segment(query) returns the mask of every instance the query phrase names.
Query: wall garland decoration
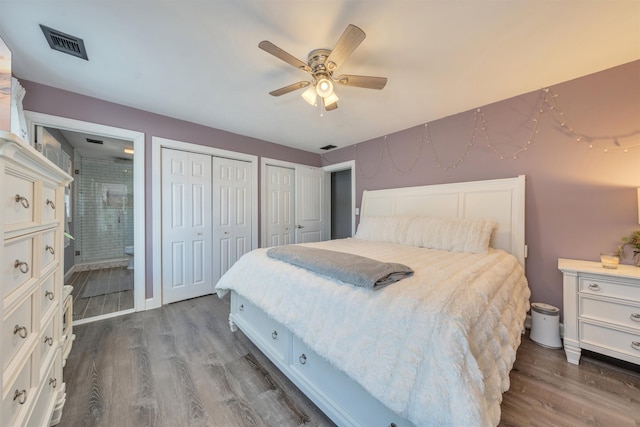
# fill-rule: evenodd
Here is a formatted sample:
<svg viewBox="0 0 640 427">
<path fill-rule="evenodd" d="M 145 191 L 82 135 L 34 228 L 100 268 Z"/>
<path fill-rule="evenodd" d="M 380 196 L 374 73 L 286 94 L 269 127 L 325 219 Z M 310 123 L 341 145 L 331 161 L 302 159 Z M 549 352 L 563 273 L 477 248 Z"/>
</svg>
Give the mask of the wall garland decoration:
<svg viewBox="0 0 640 427">
<path fill-rule="evenodd" d="M 354 155 L 358 171 L 365 179 L 369 180 L 373 178 L 380 172 L 385 152 L 389 158 L 394 169 L 398 174 L 403 175 L 409 174 L 415 169 L 422 154 L 423 144 L 430 146 L 433 160 L 438 167 L 446 171 L 457 168 L 466 158 L 475 142 L 476 138 L 481 134 L 485 145 L 501 160 L 509 158 L 516 161 L 522 153 L 527 151 L 534 142 L 535 137 L 538 133 L 543 113 L 548 112 L 550 117 L 556 121 L 562 129 L 578 142 L 586 143 L 589 149 L 600 148 L 605 152 L 620 150 L 626 153 L 631 150 L 640 148 L 640 142 L 626 146 L 620 145 L 619 140 L 632 135 L 624 135 L 604 137 L 589 137 L 574 128 L 555 100 L 559 96 L 549 88 L 543 88 L 540 103 L 532 120 L 534 124 L 531 133 L 524 143 L 512 153 L 505 153 L 490 139 L 483 109 L 477 108 L 473 114 L 473 127 L 463 153 L 458 159 L 452 162 L 446 163 L 439 158 L 434 141 L 431 136 L 428 123 L 424 123 L 424 130 L 418 145 L 418 152 L 408 169 L 402 170 L 397 164 L 392 155 L 387 134 L 383 138 L 383 142 L 380 152 L 380 158 L 373 174 L 369 175 L 364 172 L 363 165 L 358 153 L 358 144 L 354 145 Z M 331 165 L 324 153 L 320 157 Z"/>
</svg>

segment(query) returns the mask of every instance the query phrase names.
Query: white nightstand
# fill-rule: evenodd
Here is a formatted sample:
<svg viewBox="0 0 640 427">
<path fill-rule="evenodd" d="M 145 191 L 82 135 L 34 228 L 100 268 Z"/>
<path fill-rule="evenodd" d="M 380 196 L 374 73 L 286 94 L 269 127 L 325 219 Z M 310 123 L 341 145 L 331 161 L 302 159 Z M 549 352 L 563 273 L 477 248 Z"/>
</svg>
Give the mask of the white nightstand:
<svg viewBox="0 0 640 427">
<path fill-rule="evenodd" d="M 621 265 L 616 269 L 605 269 L 597 262 L 562 259 L 558 259 L 558 268 L 563 272 L 564 345 L 567 361 L 578 365 L 582 349 L 593 351 L 640 365 L 640 267 Z"/>
</svg>

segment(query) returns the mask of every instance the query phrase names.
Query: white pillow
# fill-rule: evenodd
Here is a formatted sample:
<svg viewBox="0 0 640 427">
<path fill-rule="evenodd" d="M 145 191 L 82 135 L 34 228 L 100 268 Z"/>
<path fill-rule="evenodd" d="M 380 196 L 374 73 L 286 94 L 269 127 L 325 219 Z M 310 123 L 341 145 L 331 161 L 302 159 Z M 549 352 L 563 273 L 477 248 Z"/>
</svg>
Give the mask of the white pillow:
<svg viewBox="0 0 640 427">
<path fill-rule="evenodd" d="M 361 218 L 355 237 L 361 239 L 380 242 L 405 244 L 408 229 L 413 217 L 407 216 L 365 216 Z"/>
<path fill-rule="evenodd" d="M 488 220 L 478 219 L 421 217 L 416 217 L 412 221 L 407 231 L 405 245 L 415 246 L 441 250 L 476 253 L 482 253 L 487 251 L 493 230 L 497 227 L 497 223 Z"/>
</svg>

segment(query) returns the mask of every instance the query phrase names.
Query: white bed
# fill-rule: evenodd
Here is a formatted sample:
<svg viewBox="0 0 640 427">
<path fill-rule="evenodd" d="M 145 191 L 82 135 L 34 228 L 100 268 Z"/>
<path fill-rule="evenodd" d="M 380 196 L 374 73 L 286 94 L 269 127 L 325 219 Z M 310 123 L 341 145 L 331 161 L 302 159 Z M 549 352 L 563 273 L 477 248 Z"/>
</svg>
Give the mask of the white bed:
<svg viewBox="0 0 640 427">
<path fill-rule="evenodd" d="M 524 275 L 524 175 L 517 178 L 364 192 L 361 225 L 355 238 L 306 245 L 342 252 L 352 253 L 383 261 L 404 263 L 415 270 L 414 276 L 375 291 L 339 282 L 267 256 L 265 248 L 244 255 L 223 277 L 216 287 L 220 297 L 231 291 L 230 325 L 233 331 L 237 326 L 312 400 L 339 426 L 494 425 L 499 423 L 502 394 L 509 386 L 509 375 L 521 337 L 530 294 Z M 455 251 L 441 250 L 457 239 L 420 234 L 448 222 L 417 217 L 462 218 L 466 221 L 449 221 L 457 226 L 468 223 L 480 231 L 488 219 L 498 225 L 491 235 L 491 248 L 476 243 Z"/>
</svg>

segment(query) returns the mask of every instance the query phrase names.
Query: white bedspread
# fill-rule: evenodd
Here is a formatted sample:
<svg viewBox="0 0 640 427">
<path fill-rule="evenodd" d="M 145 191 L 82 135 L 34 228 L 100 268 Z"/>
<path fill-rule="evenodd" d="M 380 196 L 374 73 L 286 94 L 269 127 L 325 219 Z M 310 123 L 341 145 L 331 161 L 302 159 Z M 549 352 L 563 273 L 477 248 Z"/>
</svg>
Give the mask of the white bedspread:
<svg viewBox="0 0 640 427">
<path fill-rule="evenodd" d="M 267 258 L 266 249 L 258 249 L 243 256 L 221 279 L 215 288 L 221 298 L 232 288 L 292 331 L 317 353 L 358 382 L 371 394 L 393 411 L 420 426 L 486 426 L 499 424 L 502 393 L 509 388 L 509 373 L 514 362 L 529 304 L 530 292 L 521 267 L 515 257 L 501 250 L 491 250 L 487 255 L 441 251 L 354 239 L 344 239 L 310 244 L 320 248 L 353 253 L 387 262 L 400 262 L 414 269 L 415 275 L 377 291 L 373 291 L 334 281 L 280 261 Z"/>
</svg>

